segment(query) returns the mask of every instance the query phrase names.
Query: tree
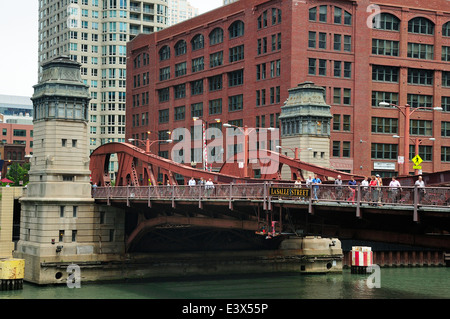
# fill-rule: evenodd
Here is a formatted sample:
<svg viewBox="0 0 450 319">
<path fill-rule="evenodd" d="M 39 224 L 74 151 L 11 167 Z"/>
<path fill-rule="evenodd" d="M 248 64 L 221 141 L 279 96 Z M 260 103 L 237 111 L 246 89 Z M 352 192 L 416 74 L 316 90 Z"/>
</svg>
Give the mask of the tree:
<svg viewBox="0 0 450 319">
<path fill-rule="evenodd" d="M 25 162 L 22 166 L 18 163 L 13 163 L 8 167 L 8 171 L 6 177 L 7 178 L 14 182 L 13 186 L 21 186 L 19 181 L 23 181 L 23 186 L 27 184 L 29 180 L 28 172 L 30 168 L 30 164 Z"/>
</svg>

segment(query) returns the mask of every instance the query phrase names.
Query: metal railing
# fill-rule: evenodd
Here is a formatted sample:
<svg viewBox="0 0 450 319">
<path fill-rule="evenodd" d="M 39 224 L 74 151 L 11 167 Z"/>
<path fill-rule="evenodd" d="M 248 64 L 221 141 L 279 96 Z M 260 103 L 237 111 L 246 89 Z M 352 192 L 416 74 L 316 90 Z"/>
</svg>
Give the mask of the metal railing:
<svg viewBox="0 0 450 319">
<path fill-rule="evenodd" d="M 126 199 L 128 204 L 133 199 L 148 200 L 149 204 L 154 200 L 170 200 L 174 203 L 180 200 L 196 200 L 200 203 L 205 200 L 219 200 L 228 201 L 232 206 L 232 201 L 243 200 L 263 201 L 265 209 L 271 209 L 272 202 L 281 200 L 296 201 L 300 203 L 309 204 L 309 211 L 312 212 L 312 205 L 319 203 L 333 203 L 345 205 L 356 205 L 357 217 L 360 217 L 360 207 L 365 206 L 392 206 L 412 206 L 414 210 L 414 220 L 417 220 L 417 212 L 420 207 L 450 208 L 450 187 L 427 187 L 407 186 L 395 188 L 388 186 L 367 187 L 359 185 L 352 187 L 345 185 L 333 185 L 327 184 L 311 185 L 309 195 L 305 197 L 299 196 L 295 197 L 277 196 L 270 195 L 269 189 L 273 187 L 292 188 L 306 188 L 305 185 L 296 185 L 292 183 L 284 183 L 274 181 L 255 184 L 234 184 L 198 185 L 193 186 L 183 185 L 159 186 L 148 186 L 98 187 L 93 190 L 93 197 L 107 199 L 108 203 L 112 199 Z"/>
</svg>

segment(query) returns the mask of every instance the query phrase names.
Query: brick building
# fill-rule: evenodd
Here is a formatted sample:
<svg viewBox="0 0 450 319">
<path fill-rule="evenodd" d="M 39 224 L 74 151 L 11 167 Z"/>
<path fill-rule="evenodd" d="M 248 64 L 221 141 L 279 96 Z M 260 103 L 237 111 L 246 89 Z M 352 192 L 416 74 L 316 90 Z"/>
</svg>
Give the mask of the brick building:
<svg viewBox="0 0 450 319">
<path fill-rule="evenodd" d="M 152 34 L 138 36 L 127 44 L 127 94 L 126 138 L 146 139 L 148 130 L 152 140 L 167 138 L 167 132 L 179 127 L 191 128 L 194 124 L 193 117 L 199 117 L 208 122 L 208 126 L 220 126 L 215 119 L 241 126 L 256 127 L 280 127 L 282 137 L 294 133 L 296 127 L 288 124 L 280 126 L 278 119 L 282 105 L 288 96 L 288 90 L 307 80 L 325 88 L 326 101 L 331 107 L 332 116 L 330 150 L 330 166 L 336 169 L 361 174 L 380 173 L 383 177 L 402 173 L 397 157 L 404 156 L 404 140 L 405 117 L 396 107 L 379 105 L 382 101 L 400 106 L 411 105 L 409 159 L 415 155 L 415 140 L 419 145 L 419 154 L 423 160 L 423 172 L 450 170 L 450 8 L 446 0 L 422 1 L 330 1 L 287 1 L 241 0 Z M 167 157 L 170 144 L 152 145 L 152 151 Z M 443 112 L 432 109 L 441 106 Z"/>
</svg>

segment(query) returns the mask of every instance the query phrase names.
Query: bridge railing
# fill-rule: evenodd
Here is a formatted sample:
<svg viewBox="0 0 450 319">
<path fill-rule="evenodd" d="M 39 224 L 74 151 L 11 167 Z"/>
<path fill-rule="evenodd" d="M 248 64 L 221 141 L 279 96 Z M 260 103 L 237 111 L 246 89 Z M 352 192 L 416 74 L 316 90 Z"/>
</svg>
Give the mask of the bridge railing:
<svg viewBox="0 0 450 319">
<path fill-rule="evenodd" d="M 310 206 L 315 203 L 324 203 L 329 202 L 343 204 L 356 205 L 358 215 L 360 206 L 382 206 L 386 205 L 395 206 L 413 206 L 415 215 L 419 207 L 429 207 L 450 208 L 450 187 L 428 187 L 406 186 L 395 188 L 388 186 L 367 187 L 359 185 L 352 187 L 345 185 L 335 185 L 331 184 L 311 185 L 309 196 L 305 197 L 300 197 L 273 196 L 269 195 L 269 187 L 306 188 L 306 185 L 296 185 L 292 183 L 284 183 L 275 181 L 256 184 L 217 184 L 212 186 L 206 185 L 143 186 L 139 187 L 130 186 L 118 187 L 97 187 L 93 192 L 93 198 L 120 199 L 125 199 L 129 201 L 135 199 L 145 199 L 150 200 L 163 199 L 175 201 L 180 200 L 200 200 L 211 199 L 232 201 L 233 200 L 259 200 L 270 203 L 275 200 L 289 200 L 309 202 Z"/>
</svg>

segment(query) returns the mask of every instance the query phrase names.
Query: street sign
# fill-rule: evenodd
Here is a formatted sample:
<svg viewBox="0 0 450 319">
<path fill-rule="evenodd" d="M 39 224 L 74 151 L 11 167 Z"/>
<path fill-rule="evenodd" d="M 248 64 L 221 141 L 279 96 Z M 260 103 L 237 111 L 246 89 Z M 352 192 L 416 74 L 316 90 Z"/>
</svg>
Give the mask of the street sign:
<svg viewBox="0 0 450 319">
<path fill-rule="evenodd" d="M 416 170 L 421 170 L 422 168 L 422 166 L 413 166 L 413 169 Z"/>
<path fill-rule="evenodd" d="M 404 164 L 404 156 L 398 156 L 398 164 Z"/>
<path fill-rule="evenodd" d="M 419 155 L 416 155 L 412 160 L 415 165 L 415 166 L 419 166 L 423 161 Z"/>
</svg>

